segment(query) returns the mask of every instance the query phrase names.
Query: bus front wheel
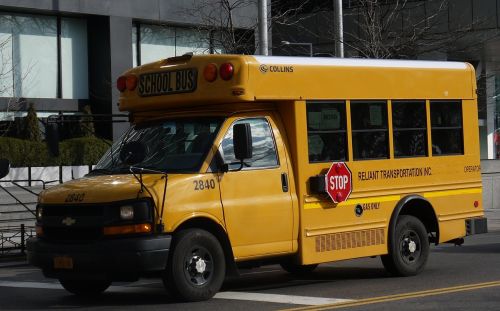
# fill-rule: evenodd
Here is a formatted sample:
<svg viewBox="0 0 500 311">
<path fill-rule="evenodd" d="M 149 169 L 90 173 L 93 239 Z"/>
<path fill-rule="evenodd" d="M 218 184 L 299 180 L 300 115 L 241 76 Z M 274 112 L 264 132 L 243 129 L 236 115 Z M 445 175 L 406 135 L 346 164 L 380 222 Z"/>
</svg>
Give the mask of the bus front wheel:
<svg viewBox="0 0 500 311">
<path fill-rule="evenodd" d="M 419 219 L 413 216 L 407 215 L 403 215 L 398 218 L 392 241 L 389 245 L 389 254 L 381 256 L 382 262 L 386 270 L 392 274 L 398 276 L 411 276 L 420 273 L 424 268 L 428 258 L 429 252 L 429 246 L 428 235 L 425 227 Z"/>
<path fill-rule="evenodd" d="M 199 301 L 206 300 L 214 296 L 218 292 L 221 287 L 225 277 L 225 259 L 223 250 L 219 242 L 216 237 L 207 231 L 200 229 L 188 229 L 178 233 L 172 255 L 167 266 L 166 273 L 163 279 L 164 284 L 168 291 L 181 300 L 186 301 Z"/>
</svg>

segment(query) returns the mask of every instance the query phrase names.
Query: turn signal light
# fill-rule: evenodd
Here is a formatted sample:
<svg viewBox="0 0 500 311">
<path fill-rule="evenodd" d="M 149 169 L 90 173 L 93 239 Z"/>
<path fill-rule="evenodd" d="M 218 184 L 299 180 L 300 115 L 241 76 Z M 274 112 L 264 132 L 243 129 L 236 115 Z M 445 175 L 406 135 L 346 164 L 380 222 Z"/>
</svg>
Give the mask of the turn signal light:
<svg viewBox="0 0 500 311">
<path fill-rule="evenodd" d="M 152 225 L 148 223 L 144 224 L 138 224 L 130 225 L 118 226 L 104 227 L 104 235 L 114 235 L 131 234 L 144 233 L 148 233 L 152 232 Z"/>
<path fill-rule="evenodd" d="M 43 228 L 42 226 L 37 225 L 35 226 L 36 236 L 40 237 L 44 235 Z"/>
<path fill-rule="evenodd" d="M 203 75 L 206 81 L 209 82 L 214 82 L 217 78 L 217 68 L 216 64 L 212 63 L 209 64 L 205 66 L 207 67 L 204 68 Z"/>
<path fill-rule="evenodd" d="M 222 79 L 226 81 L 230 80 L 233 76 L 234 72 L 234 68 L 232 64 L 230 63 L 223 63 L 220 67 L 220 75 Z"/>
<path fill-rule="evenodd" d="M 117 80 L 117 88 L 120 92 L 124 92 L 126 89 L 127 88 L 126 81 L 127 80 L 125 76 L 120 76 Z"/>
</svg>

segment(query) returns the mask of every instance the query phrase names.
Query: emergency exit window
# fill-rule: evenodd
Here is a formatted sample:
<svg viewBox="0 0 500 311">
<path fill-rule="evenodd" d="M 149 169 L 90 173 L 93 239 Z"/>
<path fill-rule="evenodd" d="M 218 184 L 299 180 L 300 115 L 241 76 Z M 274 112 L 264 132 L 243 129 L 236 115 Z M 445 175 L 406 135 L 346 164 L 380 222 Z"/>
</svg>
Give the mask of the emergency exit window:
<svg viewBox="0 0 500 311">
<path fill-rule="evenodd" d="M 346 119 L 345 102 L 307 102 L 307 109 L 308 146 L 309 154 L 309 163 L 323 162 L 342 161 L 347 160 L 347 144 Z"/>
<path fill-rule="evenodd" d="M 459 101 L 430 101 L 431 126 L 432 152 L 433 156 L 450 155 L 457 155 L 464 154 L 463 141 L 462 103 Z"/>
</svg>

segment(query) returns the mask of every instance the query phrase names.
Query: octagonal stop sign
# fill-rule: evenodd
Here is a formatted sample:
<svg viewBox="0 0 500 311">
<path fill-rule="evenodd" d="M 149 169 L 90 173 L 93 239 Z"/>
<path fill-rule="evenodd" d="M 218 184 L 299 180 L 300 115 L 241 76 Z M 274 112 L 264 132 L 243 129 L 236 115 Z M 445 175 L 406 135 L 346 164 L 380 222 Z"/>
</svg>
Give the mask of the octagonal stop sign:
<svg viewBox="0 0 500 311">
<path fill-rule="evenodd" d="M 325 181 L 326 191 L 334 203 L 339 203 L 347 200 L 352 191 L 352 176 L 351 172 L 347 166 L 344 162 L 337 162 L 333 163 L 325 176 Z"/>
</svg>

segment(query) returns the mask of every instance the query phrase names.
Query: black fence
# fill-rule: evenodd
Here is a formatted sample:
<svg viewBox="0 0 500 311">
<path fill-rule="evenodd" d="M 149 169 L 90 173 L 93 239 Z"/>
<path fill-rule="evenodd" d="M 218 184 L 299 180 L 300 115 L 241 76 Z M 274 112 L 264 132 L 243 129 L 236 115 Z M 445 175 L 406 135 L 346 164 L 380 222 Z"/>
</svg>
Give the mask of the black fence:
<svg viewBox="0 0 500 311">
<path fill-rule="evenodd" d="M 26 240 L 31 237 L 35 236 L 35 226 L 28 226 L 24 224 L 20 224 L 19 226 L 6 226 L 0 227 L 0 257 L 6 257 L 20 255 L 25 255 L 26 247 Z"/>
<path fill-rule="evenodd" d="M 27 239 L 36 235 L 35 228 L 35 212 L 36 200 L 22 200 L 19 196 L 19 190 L 16 192 L 19 188 L 26 198 L 26 194 L 30 197 L 36 198 L 39 194 L 30 189 L 19 184 L 21 182 L 25 182 L 28 180 L 17 180 L 15 181 L 10 181 L 14 187 L 5 187 L 0 184 L 0 193 L 5 198 L 9 198 L 11 202 L 5 202 L 0 203 L 0 258 L 5 258 L 25 255 Z M 42 181 L 42 189 L 45 189 L 46 183 Z M 4 179 L 2 183 L 6 182 Z"/>
</svg>

